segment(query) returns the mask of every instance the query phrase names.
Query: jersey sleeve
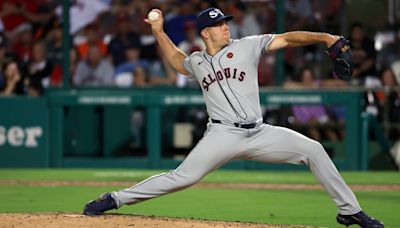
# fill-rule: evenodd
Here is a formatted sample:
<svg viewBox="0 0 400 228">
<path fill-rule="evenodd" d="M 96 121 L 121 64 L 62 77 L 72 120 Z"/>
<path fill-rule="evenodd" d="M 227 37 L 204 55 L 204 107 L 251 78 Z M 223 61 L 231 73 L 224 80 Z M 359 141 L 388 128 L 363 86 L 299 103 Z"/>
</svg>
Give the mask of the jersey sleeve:
<svg viewBox="0 0 400 228">
<path fill-rule="evenodd" d="M 243 46 L 246 50 L 251 50 L 251 52 L 249 52 L 251 58 L 258 64 L 258 61 L 262 54 L 268 53 L 267 50 L 268 47 L 272 42 L 275 36 L 272 34 L 261 34 L 263 35 L 259 35 L 249 36 L 241 39 Z"/>
<path fill-rule="evenodd" d="M 260 55 L 263 54 L 267 53 L 267 51 L 266 51 L 268 47 L 272 42 L 275 36 L 272 34 L 262 34 L 264 35 L 259 35 L 258 39 L 259 39 L 258 46 L 256 46 L 256 50 L 260 50 L 261 51 Z"/>
<path fill-rule="evenodd" d="M 189 74 L 188 76 L 192 78 L 194 78 L 194 71 L 191 64 L 191 56 L 190 56 L 186 58 L 185 59 L 183 63 L 184 67 L 188 72 Z"/>
</svg>

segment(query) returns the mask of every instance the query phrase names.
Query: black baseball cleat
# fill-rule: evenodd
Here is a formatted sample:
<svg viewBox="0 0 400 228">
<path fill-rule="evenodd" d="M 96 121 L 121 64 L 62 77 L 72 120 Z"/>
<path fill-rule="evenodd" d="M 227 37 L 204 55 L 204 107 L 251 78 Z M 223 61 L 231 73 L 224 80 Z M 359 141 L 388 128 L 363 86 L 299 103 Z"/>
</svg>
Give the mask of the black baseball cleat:
<svg viewBox="0 0 400 228">
<path fill-rule="evenodd" d="M 110 193 L 104 193 L 106 194 L 102 194 L 98 199 L 90 201 L 86 204 L 83 210 L 83 214 L 86 215 L 92 215 L 90 216 L 96 215 L 100 215 L 104 213 L 106 211 L 113 209 L 117 209 L 117 205 L 115 201 L 112 197 Z"/>
<path fill-rule="evenodd" d="M 361 211 L 357 213 L 352 215 L 344 215 L 338 214 L 336 219 L 339 224 L 342 224 L 348 226 L 353 224 L 358 225 L 362 228 L 384 228 L 384 224 L 380 221 L 374 218 L 369 216 L 365 213 Z"/>
</svg>

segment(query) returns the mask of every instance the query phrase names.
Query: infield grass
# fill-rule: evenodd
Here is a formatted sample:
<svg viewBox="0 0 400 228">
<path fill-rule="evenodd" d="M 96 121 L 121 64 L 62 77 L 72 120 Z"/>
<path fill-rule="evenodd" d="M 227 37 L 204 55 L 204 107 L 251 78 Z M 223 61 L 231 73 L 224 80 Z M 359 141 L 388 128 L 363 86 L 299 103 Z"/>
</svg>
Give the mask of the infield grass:
<svg viewBox="0 0 400 228">
<path fill-rule="evenodd" d="M 150 176 L 158 174 L 162 172 L 167 172 L 170 170 L 150 170 L 110 169 L 0 169 L 0 180 L 40 180 L 93 181 L 140 181 Z M 222 183 L 265 183 L 288 184 L 314 184 L 318 183 L 311 172 L 305 171 L 284 171 L 280 172 L 272 171 L 242 171 L 221 170 L 208 174 L 201 182 Z M 348 184 L 389 184 L 400 185 L 400 173 L 396 172 L 340 172 Z"/>
<path fill-rule="evenodd" d="M 241 189 L 190 188 L 185 190 L 135 205 L 123 207 L 110 213 L 124 213 L 131 214 L 203 219 L 212 220 L 236 221 L 275 224 L 310 225 L 321 227 L 343 227 L 336 224 L 335 217 L 337 210 L 333 202 L 324 190 L 287 190 Z M 8 186 L 0 185 L 0 212 L 72 212 L 81 213 L 84 204 L 101 193 L 121 189 L 129 186 L 92 187 L 82 186 L 34 186 L 14 185 Z M 45 180 L 124 181 L 139 181 L 160 171 L 130 170 L 81 170 L 67 169 L 63 170 L 53 169 L 34 170 L 14 169 L 0 169 L 0 180 Z M 270 183 L 281 183 L 312 184 L 317 183 L 310 172 L 282 172 L 260 171 L 255 172 L 233 171 L 218 171 L 207 176 L 204 180 L 205 182 Z M 388 190 L 382 191 L 363 190 L 355 192 L 364 209 L 370 214 L 383 220 L 387 227 L 400 227 L 400 218 L 398 214 L 400 210 L 400 192 Z M 345 172 L 343 176 L 349 184 L 400 184 L 400 174 L 393 172 L 369 172 L 361 173 L 353 172 L 349 173 Z"/>
</svg>

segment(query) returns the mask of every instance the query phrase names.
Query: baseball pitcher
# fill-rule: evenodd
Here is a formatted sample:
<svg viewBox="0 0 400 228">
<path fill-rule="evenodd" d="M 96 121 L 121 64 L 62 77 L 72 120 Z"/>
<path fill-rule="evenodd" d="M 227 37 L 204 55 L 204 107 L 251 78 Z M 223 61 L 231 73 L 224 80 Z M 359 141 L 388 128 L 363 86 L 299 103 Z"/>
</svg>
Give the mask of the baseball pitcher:
<svg viewBox="0 0 400 228">
<path fill-rule="evenodd" d="M 278 49 L 322 43 L 328 47 L 327 52 L 334 62 L 337 77 L 347 81 L 351 75 L 351 53 L 345 38 L 324 33 L 319 33 L 300 31 L 277 34 L 267 34 L 250 36 L 235 40 L 231 39 L 227 21 L 231 20 L 233 16 L 225 15 L 217 8 L 208 8 L 198 15 L 196 23 L 197 30 L 205 44 L 206 50 L 193 53 L 188 57 L 172 43 L 163 30 L 163 16 L 161 10 L 153 9 L 145 21 L 150 25 L 160 47 L 171 65 L 180 73 L 196 79 L 200 85 L 205 101 L 209 118 L 209 122 L 204 136 L 186 158 L 179 167 L 174 170 L 151 177 L 130 188 L 101 195 L 98 199 L 89 202 L 85 205 L 83 215 L 99 215 L 108 210 L 116 209 L 126 204 L 135 204 L 150 199 L 181 190 L 195 184 L 210 172 L 235 159 L 242 159 L 273 163 L 304 164 L 308 166 L 317 179 L 330 195 L 338 209 L 337 222 L 346 226 L 357 224 L 363 227 L 384 228 L 383 223 L 369 216 L 363 212 L 354 194 L 344 181 L 321 144 L 292 130 L 263 123 L 260 109 L 257 66 L 261 55 Z"/>
</svg>

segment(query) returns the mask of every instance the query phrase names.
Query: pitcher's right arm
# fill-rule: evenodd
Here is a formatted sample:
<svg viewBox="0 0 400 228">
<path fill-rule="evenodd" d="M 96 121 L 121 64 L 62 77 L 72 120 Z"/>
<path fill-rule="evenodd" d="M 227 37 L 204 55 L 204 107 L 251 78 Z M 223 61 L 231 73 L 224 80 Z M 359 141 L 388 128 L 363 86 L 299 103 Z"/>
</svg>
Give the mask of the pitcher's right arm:
<svg viewBox="0 0 400 228">
<path fill-rule="evenodd" d="M 185 58 L 187 58 L 186 54 L 179 49 L 177 47 L 171 40 L 164 31 L 163 28 L 163 18 L 162 11 L 158 9 L 152 9 L 152 11 L 156 11 L 159 15 L 159 19 L 154 21 L 145 18 L 145 22 L 151 25 L 152 31 L 157 40 L 158 43 L 160 48 L 168 61 L 175 70 L 184 75 L 188 75 L 189 74 L 183 65 Z"/>
</svg>

